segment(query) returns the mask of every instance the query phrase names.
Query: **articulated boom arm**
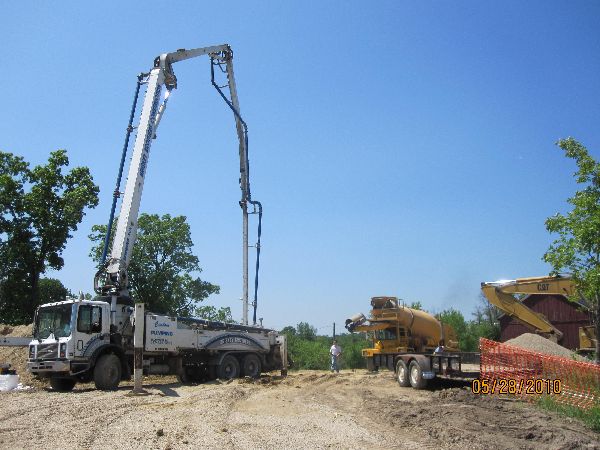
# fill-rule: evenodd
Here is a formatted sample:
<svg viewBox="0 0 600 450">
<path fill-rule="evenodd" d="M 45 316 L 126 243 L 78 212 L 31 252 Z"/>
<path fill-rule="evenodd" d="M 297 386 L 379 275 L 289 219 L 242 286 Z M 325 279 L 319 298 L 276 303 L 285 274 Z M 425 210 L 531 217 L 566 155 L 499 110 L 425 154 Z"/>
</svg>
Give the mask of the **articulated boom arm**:
<svg viewBox="0 0 600 450">
<path fill-rule="evenodd" d="M 551 324 L 544 316 L 533 311 L 520 301 L 514 294 L 559 294 L 569 296 L 574 295 L 574 288 L 570 277 L 564 276 L 548 277 L 540 277 L 522 278 L 514 280 L 505 280 L 493 282 L 485 282 L 481 284 L 482 292 L 491 303 L 510 316 L 515 318 L 527 326 L 534 329 L 539 333 L 554 337 L 559 341 L 563 334 Z"/>
<path fill-rule="evenodd" d="M 252 200 L 250 195 L 247 130 L 246 124 L 241 118 L 232 62 L 233 53 L 228 44 L 188 50 L 180 49 L 175 52 L 162 54 L 155 59 L 154 66 L 150 72 L 139 77 L 138 83 L 147 85 L 131 159 L 128 175 L 110 257 L 96 277 L 95 288 L 97 292 L 113 296 L 113 303 L 118 296 L 128 296 L 128 286 L 127 271 L 136 237 L 139 210 L 151 145 L 163 114 L 171 91 L 177 88 L 177 79 L 172 68 L 173 63 L 205 55 L 210 56 L 212 83 L 234 113 L 239 144 L 240 168 L 240 185 L 242 192 L 241 206 L 243 213 L 243 223 L 244 245 L 243 249 L 244 275 L 244 323 L 247 324 L 247 315 L 248 293 L 247 282 L 248 266 L 247 262 L 248 246 L 248 203 L 258 207 L 260 216 L 262 209 L 260 203 Z M 215 83 L 214 67 L 219 67 L 226 75 L 230 98 L 224 94 L 219 85 Z M 137 90 L 133 107 L 115 194 L 116 199 L 126 151 L 137 98 Z M 109 237 L 114 211 L 114 203 L 107 231 L 107 242 Z M 162 104 L 160 102 L 163 86 L 167 89 Z M 257 246 L 258 253 L 260 242 L 260 220 L 259 222 L 259 240 Z M 108 244 L 106 244 L 103 260 L 106 256 Z M 257 274 L 258 272 L 258 254 L 257 256 Z M 255 297 L 258 282 L 256 280 Z"/>
</svg>

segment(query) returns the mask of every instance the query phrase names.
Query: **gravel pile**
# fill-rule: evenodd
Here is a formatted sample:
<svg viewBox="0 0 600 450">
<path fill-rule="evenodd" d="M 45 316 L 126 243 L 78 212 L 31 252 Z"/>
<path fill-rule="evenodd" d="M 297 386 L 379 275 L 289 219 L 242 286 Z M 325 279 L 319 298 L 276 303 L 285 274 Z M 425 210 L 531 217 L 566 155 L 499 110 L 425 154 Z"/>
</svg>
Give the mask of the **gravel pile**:
<svg viewBox="0 0 600 450">
<path fill-rule="evenodd" d="M 574 356 L 578 359 L 582 359 L 572 351 L 539 335 L 530 333 L 526 333 L 505 342 L 506 344 L 540 353 L 569 358 L 573 358 Z"/>
</svg>

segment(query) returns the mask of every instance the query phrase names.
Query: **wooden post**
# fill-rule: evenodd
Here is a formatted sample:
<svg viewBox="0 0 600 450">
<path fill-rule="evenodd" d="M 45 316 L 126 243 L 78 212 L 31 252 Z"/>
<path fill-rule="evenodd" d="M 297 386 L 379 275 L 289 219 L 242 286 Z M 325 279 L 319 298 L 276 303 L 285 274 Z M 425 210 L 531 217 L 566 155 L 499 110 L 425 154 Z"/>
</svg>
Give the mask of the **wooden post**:
<svg viewBox="0 0 600 450">
<path fill-rule="evenodd" d="M 337 338 L 336 337 L 335 325 L 336 325 L 334 321 L 333 326 L 333 339 Z"/>
</svg>

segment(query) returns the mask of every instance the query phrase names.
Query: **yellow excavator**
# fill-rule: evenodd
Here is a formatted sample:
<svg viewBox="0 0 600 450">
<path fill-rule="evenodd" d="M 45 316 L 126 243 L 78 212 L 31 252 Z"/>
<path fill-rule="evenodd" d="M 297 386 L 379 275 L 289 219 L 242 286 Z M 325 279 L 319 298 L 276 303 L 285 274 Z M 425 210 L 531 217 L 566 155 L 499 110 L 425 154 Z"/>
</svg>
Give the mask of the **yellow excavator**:
<svg viewBox="0 0 600 450">
<path fill-rule="evenodd" d="M 520 278 L 513 280 L 501 280 L 493 282 L 481 282 L 481 290 L 490 303 L 497 307 L 506 314 L 514 318 L 537 333 L 555 342 L 561 341 L 563 333 L 551 324 L 545 316 L 532 310 L 523 303 L 517 296 L 521 294 L 556 294 L 571 297 L 575 294 L 575 288 L 571 277 L 566 275 Z M 593 325 L 579 328 L 580 352 L 591 352 L 595 350 L 595 331 Z"/>
</svg>

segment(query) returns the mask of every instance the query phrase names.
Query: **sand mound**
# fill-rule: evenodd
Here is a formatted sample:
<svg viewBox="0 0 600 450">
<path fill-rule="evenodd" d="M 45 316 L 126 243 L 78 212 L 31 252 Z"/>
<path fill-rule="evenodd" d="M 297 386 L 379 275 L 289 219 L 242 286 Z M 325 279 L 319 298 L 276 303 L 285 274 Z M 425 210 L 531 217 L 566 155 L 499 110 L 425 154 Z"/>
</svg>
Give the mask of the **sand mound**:
<svg viewBox="0 0 600 450">
<path fill-rule="evenodd" d="M 0 324 L 0 336 L 27 337 L 32 336 L 32 324 L 28 325 L 22 325 L 18 326 L 6 325 Z"/>
<path fill-rule="evenodd" d="M 0 346 L 0 363 L 9 363 L 19 376 L 20 382 L 24 385 L 34 386 L 38 387 L 47 385 L 46 383 L 34 379 L 28 371 L 27 373 L 26 366 L 28 355 L 28 347 L 8 347 Z M 27 337 L 32 335 L 32 325 L 13 326 L 0 324 L 0 336 Z"/>
<path fill-rule="evenodd" d="M 575 355 L 572 351 L 539 335 L 530 333 L 526 333 L 505 342 L 506 344 L 536 352 L 560 357 L 582 359 L 579 355 Z"/>
</svg>

